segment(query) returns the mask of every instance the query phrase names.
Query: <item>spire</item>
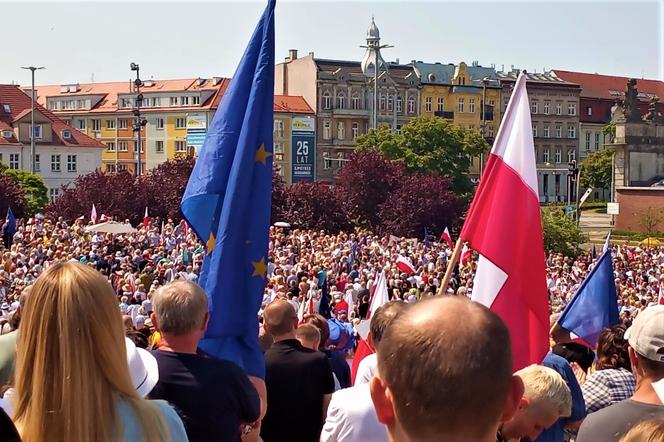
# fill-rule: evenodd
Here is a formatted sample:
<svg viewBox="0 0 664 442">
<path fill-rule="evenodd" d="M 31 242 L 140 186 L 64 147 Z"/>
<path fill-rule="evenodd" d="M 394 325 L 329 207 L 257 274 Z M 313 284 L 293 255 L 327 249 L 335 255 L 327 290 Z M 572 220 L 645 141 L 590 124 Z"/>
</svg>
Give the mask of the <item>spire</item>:
<svg viewBox="0 0 664 442">
<path fill-rule="evenodd" d="M 373 15 L 372 14 L 372 19 L 369 27 L 367 30 L 367 36 L 366 38 L 368 47 L 373 45 L 378 46 L 380 41 L 380 35 L 379 30 L 375 23 Z"/>
</svg>

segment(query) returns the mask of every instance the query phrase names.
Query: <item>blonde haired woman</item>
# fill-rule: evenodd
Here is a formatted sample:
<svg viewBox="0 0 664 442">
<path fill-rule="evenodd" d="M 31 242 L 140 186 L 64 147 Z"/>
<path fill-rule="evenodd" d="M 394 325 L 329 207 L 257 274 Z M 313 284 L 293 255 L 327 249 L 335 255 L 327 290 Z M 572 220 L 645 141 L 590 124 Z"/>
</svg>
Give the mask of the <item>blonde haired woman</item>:
<svg viewBox="0 0 664 442">
<path fill-rule="evenodd" d="M 94 270 L 73 261 L 52 265 L 36 280 L 26 304 L 17 345 L 14 421 L 24 442 L 61 441 L 99 442 L 116 441 L 178 442 L 187 440 L 182 422 L 171 406 L 161 401 L 148 401 L 139 396 L 132 384 L 127 361 L 123 325 L 113 289 L 103 276 Z"/>
</svg>

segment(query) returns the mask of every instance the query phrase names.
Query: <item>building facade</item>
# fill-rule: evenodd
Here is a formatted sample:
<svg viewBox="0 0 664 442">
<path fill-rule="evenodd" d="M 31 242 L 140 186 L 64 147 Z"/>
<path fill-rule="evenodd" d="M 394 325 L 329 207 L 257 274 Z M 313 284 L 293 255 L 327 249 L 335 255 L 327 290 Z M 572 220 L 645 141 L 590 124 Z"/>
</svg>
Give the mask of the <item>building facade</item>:
<svg viewBox="0 0 664 442">
<path fill-rule="evenodd" d="M 53 198 L 59 195 L 63 186 L 67 186 L 79 176 L 92 172 L 101 167 L 101 156 L 105 146 L 96 140 L 71 127 L 51 112 L 38 104 L 35 108 L 35 172 L 42 177 L 49 191 L 49 197 Z M 31 97 L 17 86 L 11 85 L 0 85 L 0 160 L 8 165 L 11 169 L 32 170 L 31 141 L 30 129 L 31 125 Z"/>
<path fill-rule="evenodd" d="M 528 73 L 526 85 L 531 107 L 531 116 L 537 166 L 539 197 L 541 203 L 567 202 L 575 199 L 574 185 L 570 190 L 568 163 L 578 160 L 579 136 L 579 109 L 580 85 L 565 81 L 550 73 Z M 497 72 L 502 88 L 502 114 L 506 110 L 514 85 L 519 74 L 519 69 L 508 72 Z"/>
<path fill-rule="evenodd" d="M 463 62 L 457 64 L 425 63 L 413 60 L 412 65 L 421 85 L 421 99 L 420 114 L 426 116 L 435 116 L 443 118 L 456 125 L 476 131 L 483 135 L 491 145 L 499 127 L 501 115 L 500 100 L 501 88 L 494 68 L 481 67 L 476 62 L 469 66 Z M 470 169 L 470 177 L 472 181 L 477 182 L 481 172 L 481 164 L 484 158 L 473 158 Z"/>
<path fill-rule="evenodd" d="M 374 106 L 374 77 L 363 72 L 361 62 L 314 58 L 313 52 L 299 59 L 297 50 L 290 50 L 287 59 L 275 67 L 275 94 L 303 96 L 314 108 L 317 117 L 316 158 L 316 180 L 333 181 L 335 174 L 355 148 L 355 138 L 368 132 L 372 124 L 371 119 Z M 396 132 L 413 117 L 418 115 L 421 106 L 419 81 L 411 65 L 387 62 L 379 70 L 377 86 L 378 94 L 377 118 L 379 126 L 386 125 Z M 374 43 L 380 39 L 377 27 L 373 22 L 367 33 L 367 43 Z"/>
</svg>

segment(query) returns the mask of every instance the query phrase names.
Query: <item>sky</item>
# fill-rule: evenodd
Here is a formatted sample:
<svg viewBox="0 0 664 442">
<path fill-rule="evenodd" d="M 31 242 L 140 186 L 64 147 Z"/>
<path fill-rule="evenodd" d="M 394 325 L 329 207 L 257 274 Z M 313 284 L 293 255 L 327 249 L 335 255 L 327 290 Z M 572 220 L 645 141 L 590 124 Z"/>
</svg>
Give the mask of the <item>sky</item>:
<svg viewBox="0 0 664 442">
<path fill-rule="evenodd" d="M 444 1 L 314 1 L 302 2 L 278 0 L 276 12 L 276 61 L 283 61 L 291 48 L 297 48 L 301 57 L 312 51 L 320 58 L 361 60 L 366 31 L 373 14 L 380 30 L 382 42 L 396 46 L 383 52 L 385 60 L 407 63 L 412 60 L 449 63 L 478 61 L 482 65 L 508 70 L 512 67 L 535 72 L 558 69 L 664 80 L 664 0 L 638 1 L 519 1 L 450 2 Z M 266 3 L 262 1 L 186 1 L 41 2 L 0 0 L 1 32 L 5 38 L 0 55 L 0 83 L 30 84 L 30 73 L 20 66 L 45 66 L 36 75 L 36 84 L 63 84 L 128 80 L 132 75 L 129 69 L 130 62 L 140 63 L 142 79 L 206 78 L 232 75 Z"/>
</svg>

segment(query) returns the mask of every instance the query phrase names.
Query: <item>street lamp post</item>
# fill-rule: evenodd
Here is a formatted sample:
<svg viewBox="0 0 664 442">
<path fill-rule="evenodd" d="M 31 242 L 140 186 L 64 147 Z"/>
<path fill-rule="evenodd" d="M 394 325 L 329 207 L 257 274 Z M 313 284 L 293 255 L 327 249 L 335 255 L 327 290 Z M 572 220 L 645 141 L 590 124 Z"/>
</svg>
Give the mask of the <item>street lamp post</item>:
<svg viewBox="0 0 664 442">
<path fill-rule="evenodd" d="M 580 170 L 577 166 L 576 160 L 572 160 L 568 163 L 569 179 L 570 183 L 568 187 L 568 206 L 571 202 L 570 193 L 574 189 L 575 197 L 576 208 L 575 215 L 575 220 L 578 226 L 580 221 L 579 206 L 579 184 Z"/>
<path fill-rule="evenodd" d="M 488 83 L 491 81 L 487 76 L 482 79 L 483 87 L 483 96 L 481 110 L 481 119 L 480 132 L 481 136 L 485 139 L 485 134 L 486 132 L 485 127 L 486 123 L 485 119 L 486 117 L 485 113 L 486 101 L 486 91 Z M 481 179 L 483 168 L 483 153 L 480 153 L 480 162 L 479 166 L 480 166 L 479 174 Z"/>
<path fill-rule="evenodd" d="M 372 21 L 367 32 L 367 44 L 359 47 L 367 49 L 364 58 L 361 63 L 361 69 L 364 75 L 368 77 L 373 74 L 374 91 L 373 94 L 373 106 L 372 125 L 374 129 L 378 129 L 378 78 L 380 69 L 387 71 L 386 65 L 381 55 L 380 50 L 395 47 L 391 45 L 381 45 L 379 31 L 372 16 Z M 373 72 L 370 70 L 373 65 Z"/>
<path fill-rule="evenodd" d="M 44 67 L 28 66 L 30 67 L 21 67 L 21 69 L 30 70 L 31 72 L 31 125 L 30 134 L 31 146 L 31 164 L 30 171 L 35 174 L 36 171 L 36 154 L 35 139 L 34 130 L 35 126 L 34 122 L 35 100 L 35 71 L 45 69 Z"/>
<path fill-rule="evenodd" d="M 143 100 L 143 96 L 140 91 L 140 89 L 143 83 L 139 75 L 139 64 L 131 62 L 130 69 L 136 72 L 136 78 L 133 83 L 135 94 L 136 92 L 135 106 L 133 107 L 132 112 L 135 118 L 132 126 L 136 136 L 136 146 L 135 150 L 136 160 L 136 175 L 137 177 L 141 175 L 141 129 L 147 124 L 147 120 L 141 118 L 140 108 Z"/>
</svg>

